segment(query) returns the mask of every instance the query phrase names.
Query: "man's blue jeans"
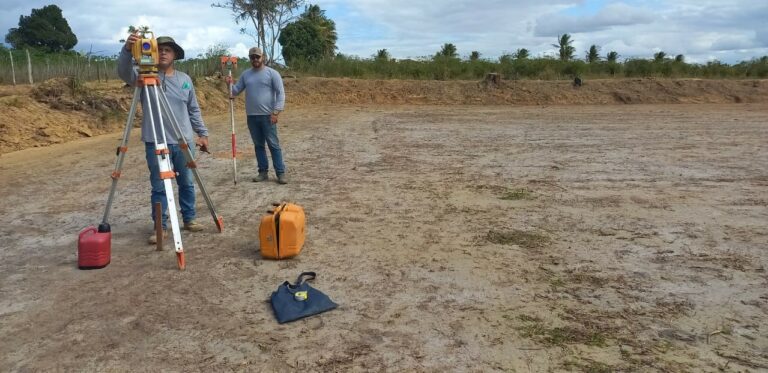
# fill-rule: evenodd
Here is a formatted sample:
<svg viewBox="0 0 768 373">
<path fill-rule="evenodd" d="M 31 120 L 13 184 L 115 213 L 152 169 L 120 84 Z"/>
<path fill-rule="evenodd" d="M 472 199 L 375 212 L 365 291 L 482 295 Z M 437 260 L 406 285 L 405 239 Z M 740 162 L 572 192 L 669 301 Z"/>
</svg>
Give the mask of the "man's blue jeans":
<svg viewBox="0 0 768 373">
<path fill-rule="evenodd" d="M 258 171 L 260 173 L 266 173 L 269 168 L 269 164 L 266 152 L 265 141 L 269 148 L 272 158 L 273 166 L 277 175 L 282 175 L 285 171 L 282 154 L 277 135 L 277 128 L 276 124 L 271 124 L 270 115 L 247 115 L 247 122 L 251 137 L 254 144 Z"/>
<path fill-rule="evenodd" d="M 175 180 L 178 187 L 178 199 L 181 211 L 183 222 L 189 222 L 195 219 L 196 214 L 195 209 L 195 194 L 192 171 L 185 166 L 187 162 L 179 145 L 175 144 L 169 144 L 168 147 L 172 166 L 176 174 Z M 159 170 L 154 143 L 145 143 L 146 158 L 150 174 L 150 180 L 152 188 L 151 199 L 151 215 L 154 222 L 154 204 L 161 201 L 163 214 L 162 223 L 163 229 L 167 229 L 168 209 L 164 184 L 159 175 Z M 194 153 L 194 149 L 190 149 Z"/>
</svg>

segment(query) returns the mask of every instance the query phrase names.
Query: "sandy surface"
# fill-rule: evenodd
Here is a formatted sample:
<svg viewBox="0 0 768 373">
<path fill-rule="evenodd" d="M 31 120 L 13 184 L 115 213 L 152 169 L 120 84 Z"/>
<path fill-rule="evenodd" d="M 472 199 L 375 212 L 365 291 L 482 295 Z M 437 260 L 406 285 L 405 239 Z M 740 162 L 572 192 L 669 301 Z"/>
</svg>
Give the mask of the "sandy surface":
<svg viewBox="0 0 768 373">
<path fill-rule="evenodd" d="M 333 106 L 292 108 L 283 115 L 280 132 L 291 182 L 287 185 L 248 182 L 255 172 L 253 156 L 241 117 L 239 127 L 241 184 L 231 183 L 228 117 L 208 117 L 214 154 L 200 156 L 201 173 L 225 222 L 225 231 L 217 234 L 202 199 L 198 195 L 198 218 L 208 226 L 204 232 L 184 234 L 188 270 L 178 272 L 172 250 L 158 252 L 144 242 L 151 231 L 148 173 L 135 132 L 112 215 L 112 263 L 103 270 L 76 270 L 76 233 L 101 219 L 120 133 L 105 135 L 52 146 L 2 154 L 0 165 L 0 371 L 54 370 L 315 371 L 553 371 L 568 370 L 759 371 L 768 369 L 768 274 L 768 151 L 768 108 L 763 104 L 677 105 L 537 106 Z M 271 201 L 293 200 L 307 209 L 308 233 L 304 252 L 292 261 L 262 260 L 258 253 L 258 221 Z M 267 298 L 278 285 L 307 269 L 319 273 L 313 284 L 341 305 L 336 311 L 284 325 L 275 323 Z"/>
<path fill-rule="evenodd" d="M 709 104 L 744 103 L 768 105 L 768 80 L 660 79 L 655 78 L 587 80 L 582 87 L 576 88 L 567 80 L 540 81 L 530 80 L 510 80 L 491 85 L 478 81 L 370 80 L 356 79 L 285 77 L 286 103 L 291 108 L 309 105 L 512 105 L 591 105 L 614 104 Z M 133 90 L 120 81 L 100 82 L 82 82 L 59 78 L 46 81 L 34 86 L 0 86 L 0 155 L 9 152 L 67 142 L 75 139 L 122 131 L 130 105 Z M 204 114 L 225 114 L 229 112 L 229 102 L 225 85 L 219 78 L 208 77 L 195 80 L 196 97 Z M 235 100 L 238 112 L 244 111 L 244 94 Z"/>
</svg>

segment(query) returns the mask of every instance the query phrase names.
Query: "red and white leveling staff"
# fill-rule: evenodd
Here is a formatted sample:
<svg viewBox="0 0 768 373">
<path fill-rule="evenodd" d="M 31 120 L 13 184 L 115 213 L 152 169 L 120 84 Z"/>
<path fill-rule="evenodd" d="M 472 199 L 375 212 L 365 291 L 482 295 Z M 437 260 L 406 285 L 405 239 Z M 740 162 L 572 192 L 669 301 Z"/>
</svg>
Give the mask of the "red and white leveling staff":
<svg viewBox="0 0 768 373">
<path fill-rule="evenodd" d="M 232 132 L 231 137 L 232 156 L 233 166 L 233 176 L 234 184 L 237 185 L 237 173 L 236 150 L 236 136 L 235 131 L 234 108 L 234 98 L 232 95 L 232 67 L 237 68 L 237 57 L 233 56 L 220 56 L 222 69 L 226 66 L 228 70 L 229 81 L 228 85 L 229 91 L 229 96 L 231 127 Z"/>
</svg>

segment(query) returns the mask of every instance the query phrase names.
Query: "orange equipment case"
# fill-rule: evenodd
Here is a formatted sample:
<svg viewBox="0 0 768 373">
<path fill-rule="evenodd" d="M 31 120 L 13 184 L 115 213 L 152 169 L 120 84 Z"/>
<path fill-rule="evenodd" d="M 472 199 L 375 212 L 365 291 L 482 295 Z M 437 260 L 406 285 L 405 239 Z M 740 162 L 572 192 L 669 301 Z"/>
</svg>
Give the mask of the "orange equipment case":
<svg viewBox="0 0 768 373">
<path fill-rule="evenodd" d="M 273 204 L 276 208 L 268 211 L 268 215 L 263 216 L 261 222 L 259 230 L 260 246 L 261 257 L 273 259 L 284 259 L 293 257 L 299 254 L 303 246 L 305 239 L 305 213 L 301 206 L 291 203 L 284 203 L 280 204 Z"/>
</svg>

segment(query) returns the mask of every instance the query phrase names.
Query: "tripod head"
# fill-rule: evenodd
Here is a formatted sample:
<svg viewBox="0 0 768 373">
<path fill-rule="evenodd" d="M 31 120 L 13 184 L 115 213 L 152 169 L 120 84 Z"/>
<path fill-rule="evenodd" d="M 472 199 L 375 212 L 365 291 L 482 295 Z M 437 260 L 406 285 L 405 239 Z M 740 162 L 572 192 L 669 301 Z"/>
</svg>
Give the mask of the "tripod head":
<svg viewBox="0 0 768 373">
<path fill-rule="evenodd" d="M 139 74 L 145 76 L 156 76 L 158 71 L 157 66 L 159 62 L 159 58 L 158 45 L 153 32 L 146 30 L 140 32 L 140 39 L 133 43 L 132 54 L 139 67 Z M 152 37 L 147 37 L 149 35 Z"/>
</svg>

